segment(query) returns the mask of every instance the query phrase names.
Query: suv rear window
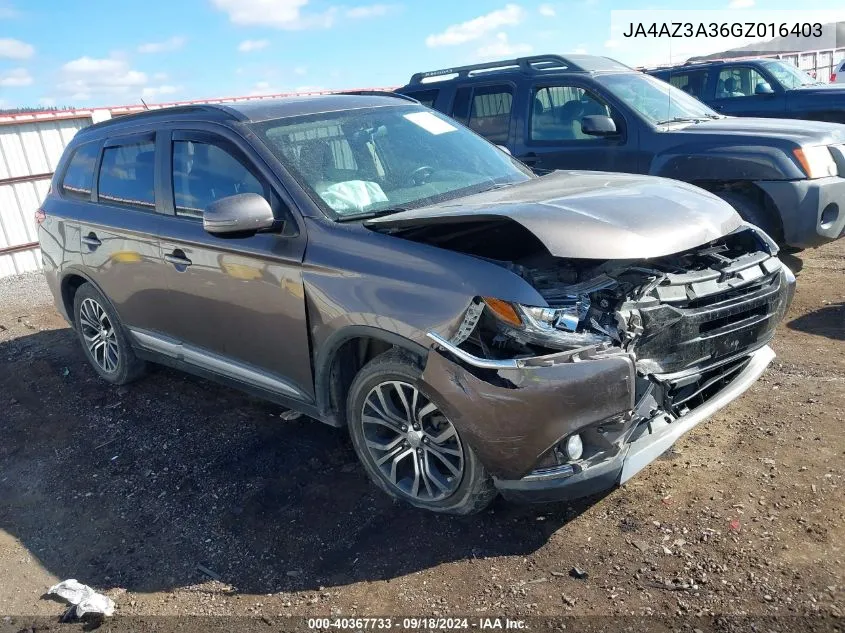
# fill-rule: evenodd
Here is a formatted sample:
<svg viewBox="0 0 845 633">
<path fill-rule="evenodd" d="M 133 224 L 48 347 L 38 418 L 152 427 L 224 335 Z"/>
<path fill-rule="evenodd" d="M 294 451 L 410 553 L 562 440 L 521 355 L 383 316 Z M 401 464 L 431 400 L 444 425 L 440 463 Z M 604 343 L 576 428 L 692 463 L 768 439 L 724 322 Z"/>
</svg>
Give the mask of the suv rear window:
<svg viewBox="0 0 845 633">
<path fill-rule="evenodd" d="M 143 141 L 123 145 L 109 146 L 104 149 L 102 162 L 100 168 L 98 188 L 98 200 L 112 204 L 136 207 L 146 210 L 153 210 L 155 206 L 154 173 L 154 141 Z"/>
<path fill-rule="evenodd" d="M 94 171 L 100 147 L 100 143 L 88 143 L 78 147 L 74 152 L 69 162 L 61 184 L 61 192 L 67 197 L 89 201 L 93 184 Z"/>
</svg>

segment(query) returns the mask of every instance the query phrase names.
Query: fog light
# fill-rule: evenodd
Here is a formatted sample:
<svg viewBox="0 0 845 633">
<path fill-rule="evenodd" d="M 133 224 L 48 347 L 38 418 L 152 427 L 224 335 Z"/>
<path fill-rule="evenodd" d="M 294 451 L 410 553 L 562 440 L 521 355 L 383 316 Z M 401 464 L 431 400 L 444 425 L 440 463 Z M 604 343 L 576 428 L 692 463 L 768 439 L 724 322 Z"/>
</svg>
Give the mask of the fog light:
<svg viewBox="0 0 845 633">
<path fill-rule="evenodd" d="M 568 459 L 572 461 L 577 460 L 583 455 L 583 445 L 582 440 L 579 434 L 574 434 L 567 439 L 565 443 L 565 452 Z"/>
</svg>

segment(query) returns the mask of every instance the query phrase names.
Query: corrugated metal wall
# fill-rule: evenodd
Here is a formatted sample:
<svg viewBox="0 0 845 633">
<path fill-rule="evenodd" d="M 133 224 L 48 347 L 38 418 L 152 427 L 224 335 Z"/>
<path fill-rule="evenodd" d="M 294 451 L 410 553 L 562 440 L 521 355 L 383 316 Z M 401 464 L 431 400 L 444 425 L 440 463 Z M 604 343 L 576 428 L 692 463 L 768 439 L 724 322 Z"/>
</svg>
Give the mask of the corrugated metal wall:
<svg viewBox="0 0 845 633">
<path fill-rule="evenodd" d="M 30 122 L 0 126 L 0 277 L 39 269 L 41 265 L 40 251 L 32 246 L 37 240 L 34 218 L 34 214 L 46 194 L 52 174 L 55 169 L 64 148 L 79 129 L 92 123 L 90 117 Z"/>
</svg>

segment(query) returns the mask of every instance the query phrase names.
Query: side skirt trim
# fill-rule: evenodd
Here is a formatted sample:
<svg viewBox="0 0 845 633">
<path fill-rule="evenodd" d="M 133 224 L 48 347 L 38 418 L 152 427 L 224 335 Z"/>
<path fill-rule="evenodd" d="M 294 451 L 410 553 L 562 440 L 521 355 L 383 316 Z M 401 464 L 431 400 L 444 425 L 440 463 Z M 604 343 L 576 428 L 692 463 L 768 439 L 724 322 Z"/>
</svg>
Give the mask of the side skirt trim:
<svg viewBox="0 0 845 633">
<path fill-rule="evenodd" d="M 226 377 L 306 402 L 311 400 L 298 389 L 278 377 L 256 368 L 209 351 L 146 330 L 127 328 L 135 344 L 142 348 Z"/>
</svg>

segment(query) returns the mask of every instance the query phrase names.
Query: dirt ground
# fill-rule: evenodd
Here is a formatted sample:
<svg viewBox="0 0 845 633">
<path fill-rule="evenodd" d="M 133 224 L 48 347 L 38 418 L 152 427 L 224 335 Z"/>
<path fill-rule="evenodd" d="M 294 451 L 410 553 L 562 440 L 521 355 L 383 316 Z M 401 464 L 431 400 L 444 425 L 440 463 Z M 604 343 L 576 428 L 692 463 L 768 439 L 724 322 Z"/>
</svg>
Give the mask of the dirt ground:
<svg viewBox="0 0 845 633">
<path fill-rule="evenodd" d="M 263 617 L 267 622 L 284 615 L 464 615 L 468 616 L 637 615 L 754 615 L 842 617 L 845 582 L 845 481 L 845 241 L 784 259 L 799 273 L 796 299 L 773 344 L 779 357 L 749 393 L 691 433 L 628 484 L 601 499 L 572 505 L 518 507 L 499 500 L 487 514 L 463 518 L 439 517 L 395 504 L 370 485 L 356 462 L 346 433 L 304 419 L 284 421 L 280 408 L 205 381 L 162 368 L 127 388 L 108 387 L 88 366 L 74 336 L 56 312 L 40 275 L 0 280 L 0 613 L 17 617 L 0 621 L 13 628 L 19 616 L 59 616 L 65 606 L 42 595 L 56 581 L 73 577 L 114 597 L 119 615 L 235 615 Z M 583 580 L 569 577 L 573 566 L 589 573 Z"/>
</svg>

